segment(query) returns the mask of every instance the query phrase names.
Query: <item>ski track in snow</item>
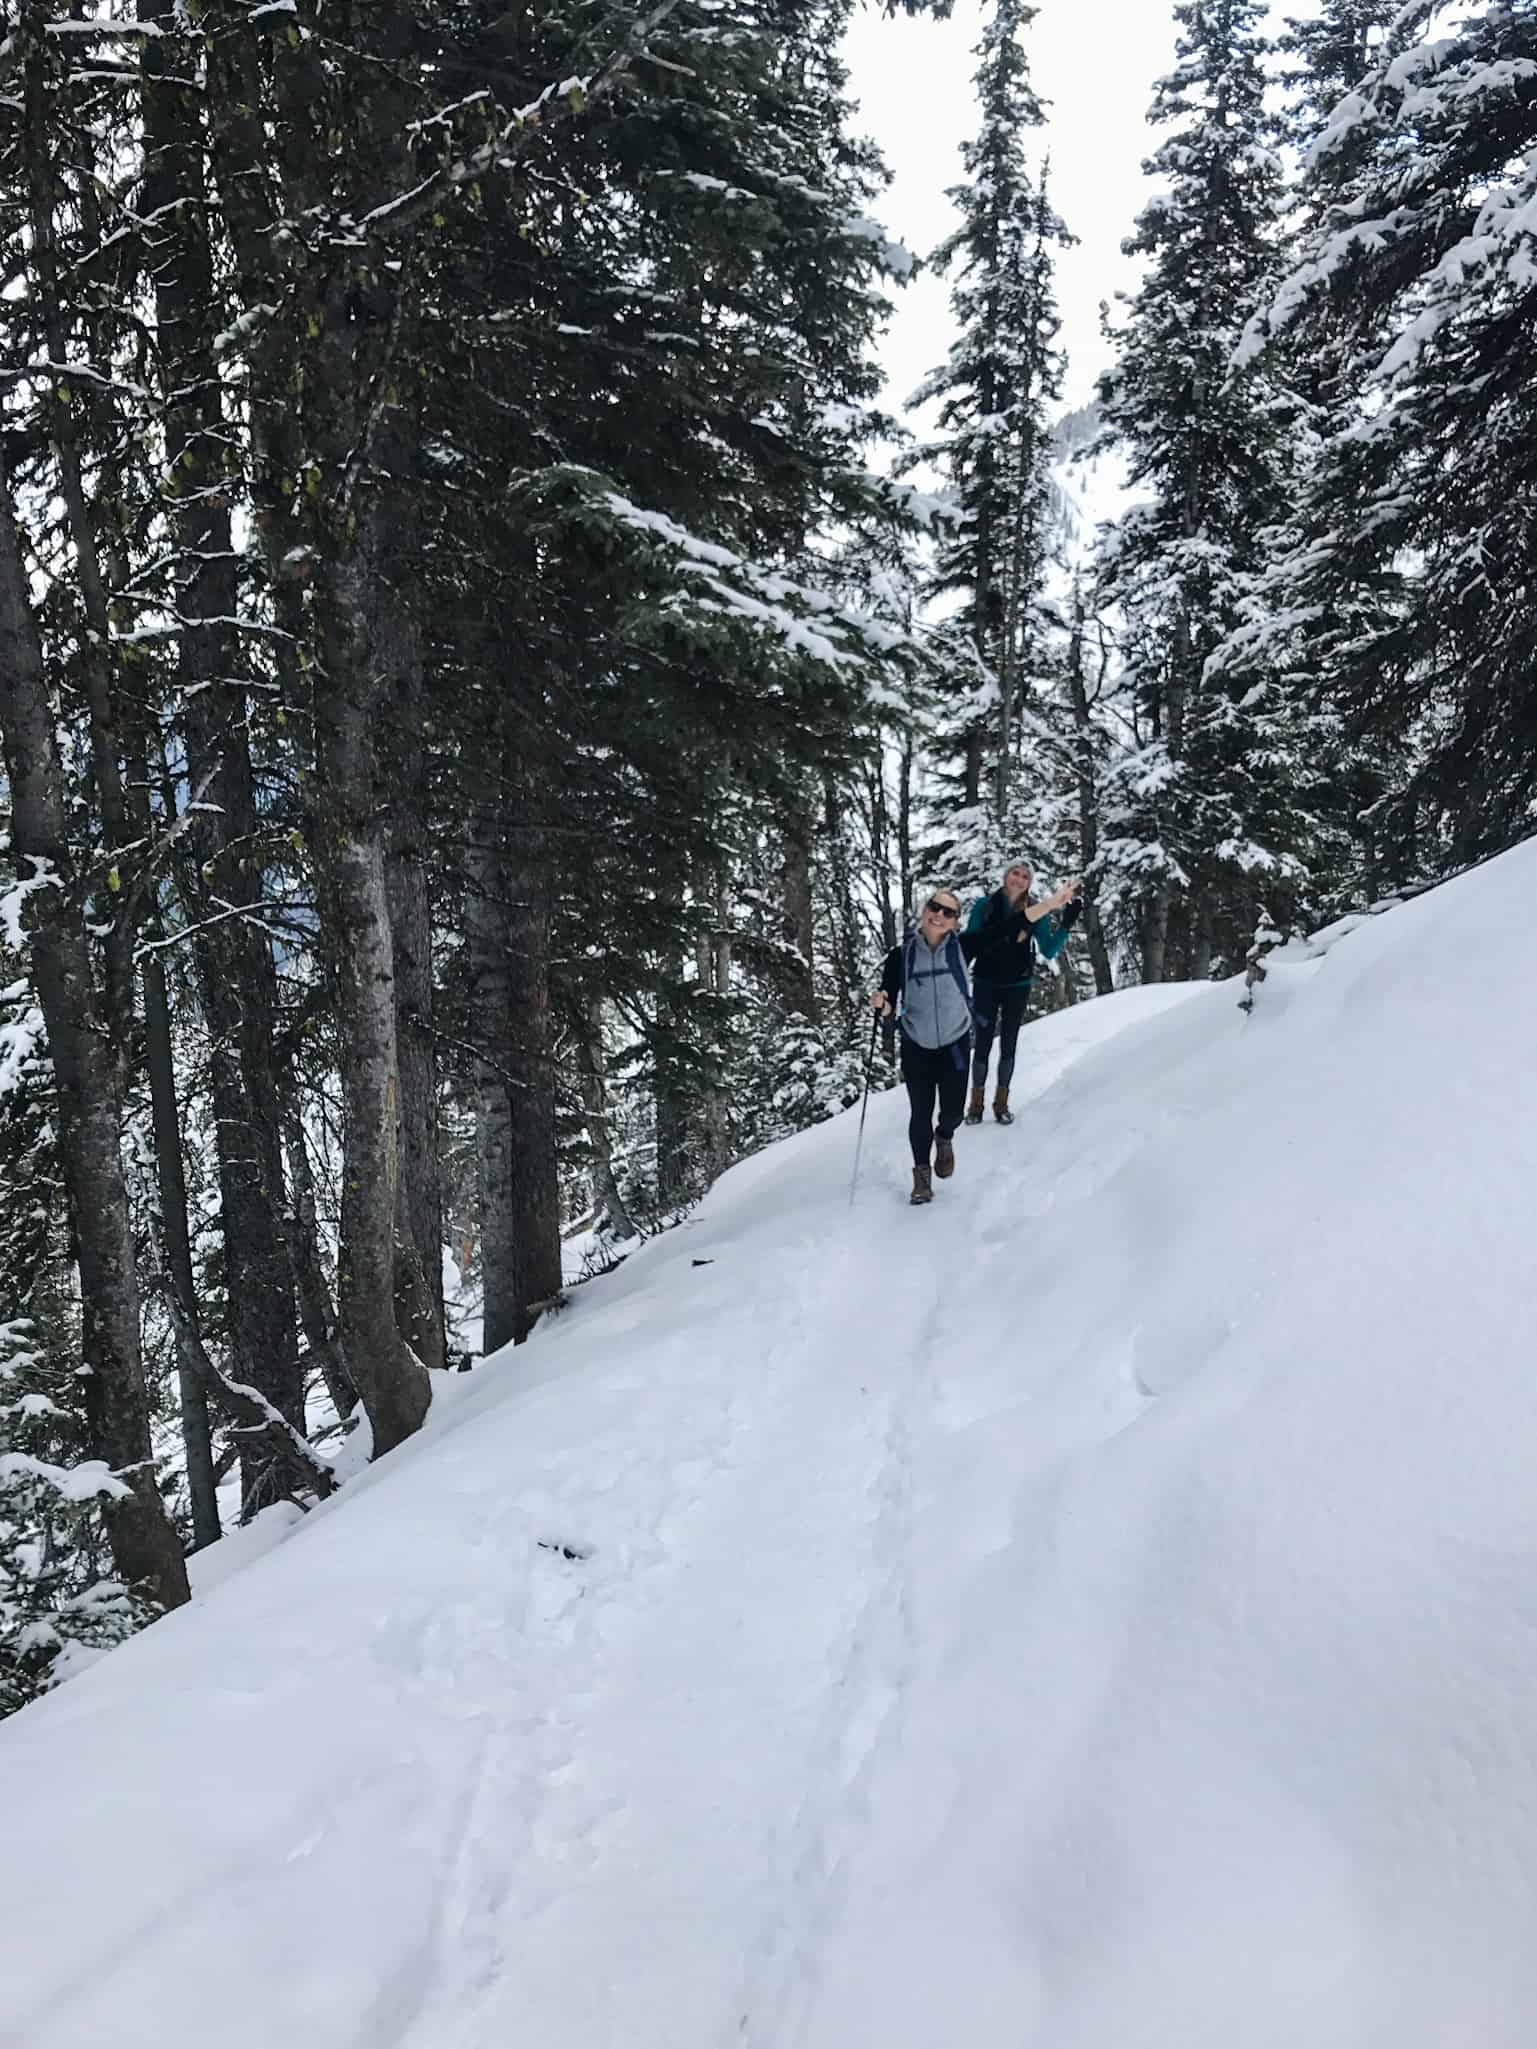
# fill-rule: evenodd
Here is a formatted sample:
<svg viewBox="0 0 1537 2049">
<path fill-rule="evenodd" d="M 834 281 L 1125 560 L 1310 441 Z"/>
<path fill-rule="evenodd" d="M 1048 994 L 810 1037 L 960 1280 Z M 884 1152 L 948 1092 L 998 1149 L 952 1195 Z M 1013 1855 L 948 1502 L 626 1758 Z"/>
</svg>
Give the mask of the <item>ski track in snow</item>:
<svg viewBox="0 0 1537 2049">
<path fill-rule="evenodd" d="M 605 1749 L 659 1616 L 694 1603 L 694 1632 L 725 1631 L 743 1599 L 735 1547 L 760 1519 L 803 1518 L 802 1563 L 831 1589 L 802 1750 L 789 1752 L 778 1804 L 750 1859 L 771 1911 L 731 1998 L 736 2037 L 752 2049 L 781 2041 L 782 2017 L 802 1995 L 819 1915 L 858 1782 L 900 1695 L 905 1642 L 910 1403 L 935 1321 L 931 1275 L 919 1259 L 902 1288 L 876 1298 L 854 1288 L 853 1223 L 834 1237 L 804 1234 L 734 1303 L 742 1277 L 722 1261 L 705 1271 L 694 1310 L 709 1320 L 714 1342 L 702 1349 L 691 1330 L 641 1379 L 609 1369 L 591 1391 L 584 1441 L 504 1495 L 491 1494 L 463 1576 L 472 1585 L 495 1585 L 494 1560 L 526 1554 L 527 1578 L 512 1574 L 496 1597 L 459 1602 L 425 1618 L 389 1618 L 382 1659 L 427 1694 L 451 1687 L 472 1735 L 433 1806 L 442 1832 L 411 1847 L 443 1873 L 429 1926 L 380 1987 L 356 2039 L 375 2049 L 476 2049 L 527 2023 L 531 1950 L 585 1873 L 622 1854 L 627 1828 L 645 1846 L 669 1832 L 668 1813 L 625 1782 L 625 1757 Z M 669 1740 L 676 1764 L 709 1736 L 682 1712 Z M 856 1380 L 828 1377 L 830 1326 L 835 1349 L 869 1361 Z M 802 1441 L 809 1408 L 825 1431 L 813 1448 Z M 740 1370 L 721 1373 L 721 1348 L 735 1350 Z M 604 1502 L 620 1511 L 595 1537 Z"/>
<path fill-rule="evenodd" d="M 376 2018 L 382 2049 L 446 2049 L 443 2011 L 451 2007 L 467 2044 L 483 2039 L 479 2016 L 515 1957 L 507 1924 L 516 1890 L 525 1916 L 538 1914 L 600 1856 L 602 1834 L 624 1813 L 624 1793 L 595 1787 L 583 1762 L 587 1716 L 614 1688 L 612 1652 L 640 1614 L 663 1598 L 664 1578 L 686 1552 L 688 1525 L 704 1511 L 711 1491 L 734 1472 L 734 1448 L 749 1423 L 746 1403 L 735 1385 L 723 1403 L 712 1361 L 691 1367 L 681 1357 L 645 1385 L 621 1374 L 607 1383 L 615 1401 L 605 1434 L 582 1446 L 577 1470 L 554 1480 L 529 1590 L 529 1606 L 510 1656 L 506 1635 L 496 1635 L 504 1650 L 486 1692 L 495 1697 L 498 1681 L 519 1703 L 516 1713 L 494 1708 L 453 1825 L 443 1901 L 415 1996 L 403 2015 L 385 2006 Z M 586 1537 L 595 1501 L 621 1497 L 626 1507 L 621 1534 L 598 1546 Z M 648 1411 L 646 1436 L 636 1439 L 631 1401 L 642 1394 Z M 508 1863 L 508 1836 L 515 1826 L 524 1832 L 521 1869 Z M 462 1678 L 466 1659 L 449 1654 L 445 1668 Z M 465 1649 L 484 1648 L 488 1634 L 477 1628 Z M 540 1870 L 543 1884 L 529 1887 L 529 1868 Z"/>
</svg>

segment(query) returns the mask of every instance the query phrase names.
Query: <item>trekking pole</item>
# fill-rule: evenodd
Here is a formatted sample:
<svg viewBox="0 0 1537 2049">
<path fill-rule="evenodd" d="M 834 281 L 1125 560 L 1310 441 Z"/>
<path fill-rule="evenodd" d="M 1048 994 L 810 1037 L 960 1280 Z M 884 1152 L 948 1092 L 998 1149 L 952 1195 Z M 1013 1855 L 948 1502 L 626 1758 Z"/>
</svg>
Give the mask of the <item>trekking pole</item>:
<svg viewBox="0 0 1537 2049">
<path fill-rule="evenodd" d="M 853 1208 L 859 1173 L 876 1044 L 881 1018 L 878 1012 L 872 1018 L 872 1031 L 864 1078 L 864 1089 L 853 1173 L 850 1186 L 849 1207 Z"/>
</svg>

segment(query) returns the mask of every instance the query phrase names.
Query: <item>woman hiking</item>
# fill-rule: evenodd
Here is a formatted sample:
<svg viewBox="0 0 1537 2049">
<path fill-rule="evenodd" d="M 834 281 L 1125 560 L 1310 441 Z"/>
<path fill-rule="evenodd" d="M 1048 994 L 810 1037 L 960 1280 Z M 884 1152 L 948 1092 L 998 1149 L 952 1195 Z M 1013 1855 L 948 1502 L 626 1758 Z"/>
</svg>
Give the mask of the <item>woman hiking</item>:
<svg viewBox="0 0 1537 2049">
<path fill-rule="evenodd" d="M 1078 881 L 1069 881 L 1038 905 L 1029 903 L 1032 869 L 1022 857 L 1007 866 L 1000 889 L 973 904 L 961 944 L 971 941 L 975 965 L 973 1001 L 976 1028 L 971 1078 L 972 1086 L 964 1121 L 971 1126 L 982 1122 L 989 1062 L 995 1033 L 999 1039 L 999 1061 L 993 1109 L 997 1123 L 1012 1125 L 1009 1096 L 1019 1032 L 1029 1004 L 1036 952 L 1048 961 L 1057 957 L 1080 910 Z M 1044 922 L 1052 912 L 1056 914 L 1049 926 Z"/>
<path fill-rule="evenodd" d="M 955 1172 L 953 1137 L 963 1112 L 973 1013 L 965 965 L 978 949 L 974 935 L 959 933 L 960 904 L 953 892 L 941 887 L 928 896 L 913 932 L 885 957 L 880 987 L 870 997 L 876 1012 L 897 1014 L 900 1028 L 902 1074 L 911 1105 L 909 1132 L 913 1162 L 912 1205 L 929 1203 L 933 1197 L 932 1174 L 946 1180 Z"/>
</svg>

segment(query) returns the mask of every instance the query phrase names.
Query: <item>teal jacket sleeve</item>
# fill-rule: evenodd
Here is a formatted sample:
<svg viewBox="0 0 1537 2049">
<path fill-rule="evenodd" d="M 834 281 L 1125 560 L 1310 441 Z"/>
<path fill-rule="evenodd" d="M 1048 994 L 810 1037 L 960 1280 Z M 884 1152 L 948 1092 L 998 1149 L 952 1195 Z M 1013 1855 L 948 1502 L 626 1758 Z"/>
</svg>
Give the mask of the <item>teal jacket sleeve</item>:
<svg viewBox="0 0 1537 2049">
<path fill-rule="evenodd" d="M 981 927 L 988 898 L 984 896 L 976 899 L 971 906 L 965 930 L 969 933 L 977 933 Z"/>
<path fill-rule="evenodd" d="M 1032 933 L 1035 946 L 1042 958 L 1048 961 L 1053 960 L 1064 947 L 1069 936 L 1070 928 L 1063 928 L 1055 913 L 1032 924 Z"/>
</svg>

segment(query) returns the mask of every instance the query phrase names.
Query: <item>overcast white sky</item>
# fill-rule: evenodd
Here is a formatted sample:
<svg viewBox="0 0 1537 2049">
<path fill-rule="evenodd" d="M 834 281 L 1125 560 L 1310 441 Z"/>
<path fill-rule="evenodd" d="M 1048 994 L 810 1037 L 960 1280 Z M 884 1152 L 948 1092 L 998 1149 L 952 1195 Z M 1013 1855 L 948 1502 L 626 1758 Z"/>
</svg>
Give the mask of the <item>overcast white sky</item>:
<svg viewBox="0 0 1537 2049">
<path fill-rule="evenodd" d="M 1037 90 L 1051 103 L 1045 141 L 1052 155 L 1054 201 L 1080 244 L 1060 257 L 1058 284 L 1068 362 L 1067 403 L 1086 402 L 1108 354 L 1100 333 L 1099 304 L 1135 284 L 1134 267 L 1119 253 L 1149 190 L 1140 168 L 1152 145 L 1145 118 L 1154 80 L 1172 67 L 1174 44 L 1173 0 L 1040 0 L 1040 14 L 1030 34 L 1029 51 Z M 950 21 L 887 19 L 868 5 L 850 32 L 846 52 L 866 131 L 877 139 L 896 179 L 878 212 L 890 231 L 920 255 L 927 255 L 948 231 L 954 217 L 943 193 L 961 178 L 959 146 L 975 122 L 971 77 L 983 8 L 974 0 L 958 0 Z M 890 405 L 900 405 L 947 348 L 951 330 L 946 282 L 926 275 L 902 291 L 885 346 Z M 1272 23 L 1316 12 L 1317 0 L 1277 0 Z"/>
</svg>

